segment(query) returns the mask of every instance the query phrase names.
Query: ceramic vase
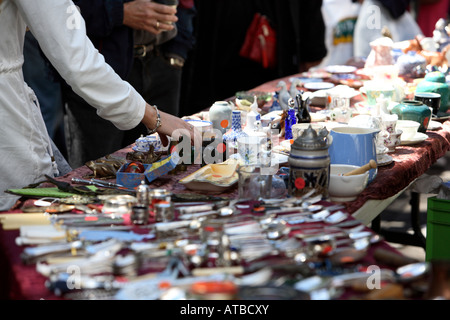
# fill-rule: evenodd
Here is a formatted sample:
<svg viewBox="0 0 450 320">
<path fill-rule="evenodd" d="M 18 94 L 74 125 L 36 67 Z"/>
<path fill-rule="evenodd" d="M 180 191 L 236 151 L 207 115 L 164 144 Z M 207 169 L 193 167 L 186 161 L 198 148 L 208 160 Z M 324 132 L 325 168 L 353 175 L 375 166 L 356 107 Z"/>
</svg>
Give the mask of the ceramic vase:
<svg viewBox="0 0 450 320">
<path fill-rule="evenodd" d="M 237 140 L 238 138 L 248 136 L 242 129 L 241 116 L 241 112 L 238 110 L 233 110 L 232 112 L 231 123 L 231 129 L 224 134 L 223 137 L 224 143 L 233 148 L 237 148 Z"/>
<path fill-rule="evenodd" d="M 441 96 L 441 102 L 440 107 L 438 113 L 444 113 L 448 110 L 448 106 L 450 95 L 450 88 L 446 81 L 445 75 L 441 72 L 435 71 L 427 74 L 421 82 L 417 86 L 415 92 L 428 92 L 439 93 Z"/>
<path fill-rule="evenodd" d="M 420 123 L 418 130 L 418 132 L 425 133 L 427 129 L 432 113 L 431 109 L 420 101 L 414 100 L 404 100 L 393 108 L 390 113 L 397 114 L 399 120 L 411 120 Z"/>
<path fill-rule="evenodd" d="M 225 101 L 217 101 L 209 108 L 209 119 L 212 123 L 213 128 L 220 131 L 223 135 L 231 126 L 231 119 L 232 109 L 229 103 Z"/>
</svg>

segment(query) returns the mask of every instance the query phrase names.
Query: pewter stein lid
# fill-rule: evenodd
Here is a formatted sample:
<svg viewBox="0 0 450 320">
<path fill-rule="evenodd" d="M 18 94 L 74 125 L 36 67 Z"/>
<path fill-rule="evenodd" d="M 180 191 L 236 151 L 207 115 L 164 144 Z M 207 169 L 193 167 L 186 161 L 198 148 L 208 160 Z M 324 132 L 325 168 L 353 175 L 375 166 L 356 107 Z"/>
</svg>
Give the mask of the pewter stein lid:
<svg viewBox="0 0 450 320">
<path fill-rule="evenodd" d="M 326 128 L 323 128 L 317 133 L 310 124 L 307 129 L 303 131 L 303 133 L 297 137 L 292 145 L 292 149 L 303 150 L 321 150 L 328 149 L 329 147 L 328 135 L 329 133 Z"/>
</svg>

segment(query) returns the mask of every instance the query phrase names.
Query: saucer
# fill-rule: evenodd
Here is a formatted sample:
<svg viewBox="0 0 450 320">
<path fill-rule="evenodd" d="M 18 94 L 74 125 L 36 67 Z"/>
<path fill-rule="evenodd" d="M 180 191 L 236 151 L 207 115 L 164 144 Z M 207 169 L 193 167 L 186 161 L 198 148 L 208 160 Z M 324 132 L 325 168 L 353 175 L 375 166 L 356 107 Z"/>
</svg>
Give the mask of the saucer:
<svg viewBox="0 0 450 320">
<path fill-rule="evenodd" d="M 327 118 L 327 114 L 323 113 L 319 113 L 318 112 L 314 113 L 310 113 L 311 118 L 311 122 L 321 122 L 326 121 Z"/>
<path fill-rule="evenodd" d="M 288 163 L 288 160 L 289 156 L 285 154 L 278 153 L 275 151 L 273 151 L 271 157 L 271 166 L 283 165 Z M 238 161 L 238 163 L 243 164 L 244 164 L 244 161 L 242 157 L 239 153 L 238 153 L 231 155 L 230 158 Z"/>
<path fill-rule="evenodd" d="M 330 82 L 308 82 L 310 83 L 305 83 L 304 86 L 306 89 L 314 91 L 315 90 L 319 90 L 330 89 L 334 87 L 336 85 Z"/>
<path fill-rule="evenodd" d="M 180 180 L 179 182 L 184 185 L 189 189 L 194 191 L 215 192 L 222 192 L 233 186 L 238 180 L 238 174 L 237 172 L 238 162 L 230 159 L 229 161 L 217 164 L 209 164 Z"/>
<path fill-rule="evenodd" d="M 317 78 L 299 77 L 290 77 L 289 80 L 291 82 L 295 82 L 293 81 L 298 80 L 303 84 L 313 82 L 321 82 L 324 80 L 321 78 Z"/>
<path fill-rule="evenodd" d="M 380 166 L 384 166 L 389 164 L 393 162 L 393 158 L 390 155 L 384 154 L 380 155 L 377 155 L 377 165 Z"/>
<path fill-rule="evenodd" d="M 428 137 L 429 136 L 425 134 L 420 132 L 417 132 L 415 136 L 411 139 L 407 140 L 404 140 L 402 139 L 400 144 L 403 145 L 412 145 L 425 141 Z"/>
<path fill-rule="evenodd" d="M 352 73 L 356 71 L 358 69 L 354 66 L 342 65 L 332 65 L 325 67 L 325 71 L 326 71 L 333 74 Z"/>
<path fill-rule="evenodd" d="M 439 121 L 444 121 L 450 119 L 450 115 L 447 113 L 438 113 L 437 117 L 435 114 L 434 116 L 433 114 L 432 119 Z"/>
<path fill-rule="evenodd" d="M 441 123 L 437 121 L 431 120 L 428 125 L 427 130 L 437 130 L 442 128 L 442 123 Z"/>
<path fill-rule="evenodd" d="M 371 114 L 372 110 L 374 110 L 376 106 L 377 105 L 370 105 L 365 101 L 361 101 L 354 104 L 356 111 L 360 114 Z M 394 101 L 390 101 L 388 106 L 387 107 L 387 111 L 389 111 L 390 112 L 395 106 L 399 104 L 399 103 Z"/>
</svg>

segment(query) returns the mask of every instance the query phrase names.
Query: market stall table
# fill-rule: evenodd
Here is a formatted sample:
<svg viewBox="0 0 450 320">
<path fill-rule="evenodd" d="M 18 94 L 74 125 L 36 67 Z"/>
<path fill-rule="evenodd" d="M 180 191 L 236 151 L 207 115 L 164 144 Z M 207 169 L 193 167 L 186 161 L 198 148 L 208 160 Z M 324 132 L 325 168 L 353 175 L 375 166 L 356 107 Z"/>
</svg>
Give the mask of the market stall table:
<svg viewBox="0 0 450 320">
<path fill-rule="evenodd" d="M 417 178 L 450 149 L 450 121 L 444 121 L 440 130 L 426 132 L 429 138 L 414 146 L 399 146 L 392 156 L 394 161 L 388 165 L 379 167 L 377 175 L 373 182 L 361 193 L 355 201 L 345 203 L 342 211 L 350 215 L 348 220 L 355 220 L 364 225 L 366 232 L 371 230 L 366 226 L 377 217 L 381 211 L 412 183 Z M 45 287 L 46 278 L 37 272 L 34 265 L 24 265 L 21 259 L 22 247 L 16 245 L 15 240 L 19 234 L 18 230 L 0 230 L 1 243 L 0 258 L 1 274 L 0 286 L 2 289 L 1 296 L 10 299 L 60 299 Z M 382 240 L 370 246 L 368 253 L 360 263 L 365 266 L 376 264 L 382 266 L 391 263 L 395 263 L 395 256 L 403 263 L 388 266 L 392 269 L 411 260 L 403 256 Z M 188 189 L 177 181 L 199 169 L 200 165 L 186 165 L 186 170 L 175 174 L 167 174 L 153 181 L 149 184 L 151 188 L 164 188 L 179 196 L 184 195 L 193 201 L 197 200 L 191 196 L 196 193 Z M 83 178 L 93 172 L 83 165 L 57 180 L 70 183 L 73 178 Z M 236 199 L 238 190 L 234 187 L 221 193 L 214 193 L 212 197 L 227 199 Z M 279 80 L 276 80 L 253 89 L 258 91 L 273 92 Z M 132 150 L 130 146 L 114 153 L 114 157 L 125 159 L 127 153 Z M 12 209 L 10 215 L 21 211 L 21 206 L 25 202 L 18 202 L 17 206 Z M 293 229 L 291 237 L 300 232 Z M 325 207 L 332 206 L 332 203 L 324 202 Z M 348 292 L 347 297 L 352 297 L 352 293 Z M 371 201 L 377 201 L 375 207 Z M 113 178 L 110 182 L 116 182 Z M 386 253 L 389 258 L 386 261 Z"/>
</svg>

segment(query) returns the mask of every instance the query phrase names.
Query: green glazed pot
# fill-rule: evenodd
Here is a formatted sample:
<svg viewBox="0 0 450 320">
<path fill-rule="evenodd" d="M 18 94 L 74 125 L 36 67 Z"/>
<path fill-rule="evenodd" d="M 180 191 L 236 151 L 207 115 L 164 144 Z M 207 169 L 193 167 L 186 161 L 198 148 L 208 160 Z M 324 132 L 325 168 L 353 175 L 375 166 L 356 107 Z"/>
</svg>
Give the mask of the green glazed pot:
<svg viewBox="0 0 450 320">
<path fill-rule="evenodd" d="M 426 105 L 419 101 L 415 100 L 404 100 L 400 103 L 391 109 L 391 113 L 398 115 L 398 120 L 411 120 L 420 123 L 418 130 L 418 132 L 425 133 L 427 129 L 431 116 L 432 112 L 430 108 Z"/>
<path fill-rule="evenodd" d="M 427 74 L 424 78 L 424 80 L 419 83 L 416 88 L 415 92 L 430 92 L 439 93 L 441 96 L 441 104 L 438 113 L 445 113 L 448 109 L 449 100 L 450 96 L 450 88 L 446 81 L 445 76 L 442 72 L 434 71 L 436 72 L 431 72 Z"/>
</svg>

